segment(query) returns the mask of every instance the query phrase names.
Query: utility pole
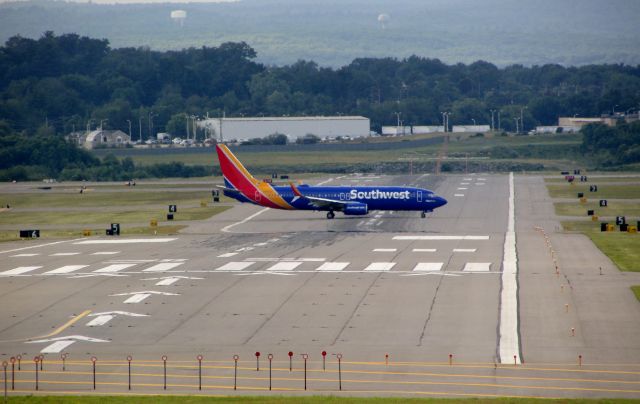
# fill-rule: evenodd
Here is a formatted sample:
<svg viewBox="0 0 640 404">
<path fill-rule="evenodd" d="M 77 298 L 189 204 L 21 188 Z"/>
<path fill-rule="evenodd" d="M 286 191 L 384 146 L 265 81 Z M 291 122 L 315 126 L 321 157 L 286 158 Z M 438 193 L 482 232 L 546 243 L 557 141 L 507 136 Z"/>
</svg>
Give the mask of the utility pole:
<svg viewBox="0 0 640 404">
<path fill-rule="evenodd" d="M 519 128 L 518 124 L 519 118 L 515 117 L 517 118 L 514 118 L 516 126 L 516 134 L 520 133 L 519 132 Z"/>
<path fill-rule="evenodd" d="M 396 135 L 400 134 L 399 133 L 400 124 L 400 120 L 401 112 L 394 112 L 397 118 L 397 124 Z"/>
<path fill-rule="evenodd" d="M 141 144 L 142 140 L 142 125 L 141 127 L 142 123 L 142 117 L 139 117 L 139 141 Z"/>
<path fill-rule="evenodd" d="M 186 135 L 187 139 L 189 138 L 189 134 L 190 130 L 189 125 L 189 116 L 186 112 L 185 114 L 186 130 Z"/>
<path fill-rule="evenodd" d="M 149 117 L 149 139 L 152 139 L 153 137 L 153 118 L 154 114 L 151 110 L 148 115 Z"/>
<path fill-rule="evenodd" d="M 129 137 L 131 141 L 132 138 L 132 125 L 131 120 L 127 120 L 129 127 Z"/>
<path fill-rule="evenodd" d="M 524 132 L 524 126 L 523 113 L 524 109 L 528 109 L 528 107 L 524 106 L 526 107 L 521 107 L 520 112 L 520 123 L 521 131 Z"/>
<path fill-rule="evenodd" d="M 491 130 L 494 131 L 495 131 L 494 117 L 494 113 L 497 111 L 493 109 L 490 110 L 491 114 Z"/>
</svg>

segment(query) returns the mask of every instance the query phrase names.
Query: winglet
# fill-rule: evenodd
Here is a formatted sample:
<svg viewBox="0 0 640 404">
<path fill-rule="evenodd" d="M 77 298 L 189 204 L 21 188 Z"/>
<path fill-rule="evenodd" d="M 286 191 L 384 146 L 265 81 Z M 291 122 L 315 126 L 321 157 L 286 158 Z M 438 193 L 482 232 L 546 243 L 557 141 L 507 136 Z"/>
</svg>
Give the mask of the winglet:
<svg viewBox="0 0 640 404">
<path fill-rule="evenodd" d="M 292 183 L 294 182 L 290 182 L 290 185 L 293 192 L 295 196 L 299 197 L 303 197 L 303 196 L 299 191 L 297 187 Z"/>
</svg>

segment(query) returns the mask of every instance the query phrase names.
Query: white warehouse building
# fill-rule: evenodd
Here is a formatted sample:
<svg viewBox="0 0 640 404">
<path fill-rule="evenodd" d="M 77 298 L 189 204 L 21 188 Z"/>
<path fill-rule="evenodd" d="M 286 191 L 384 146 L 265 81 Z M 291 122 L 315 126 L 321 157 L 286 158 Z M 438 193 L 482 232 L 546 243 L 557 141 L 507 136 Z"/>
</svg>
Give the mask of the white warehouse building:
<svg viewBox="0 0 640 404">
<path fill-rule="evenodd" d="M 316 135 L 321 138 L 343 136 L 357 137 L 370 135 L 370 119 L 360 116 L 340 116 L 336 117 L 314 116 L 305 117 L 300 115 L 299 117 L 257 117 L 235 118 L 211 118 L 200 121 L 197 125 L 204 129 L 209 136 L 218 140 L 229 141 L 235 140 L 240 141 L 256 138 L 262 138 L 277 133 L 287 135 L 291 140 L 310 134 Z"/>
</svg>

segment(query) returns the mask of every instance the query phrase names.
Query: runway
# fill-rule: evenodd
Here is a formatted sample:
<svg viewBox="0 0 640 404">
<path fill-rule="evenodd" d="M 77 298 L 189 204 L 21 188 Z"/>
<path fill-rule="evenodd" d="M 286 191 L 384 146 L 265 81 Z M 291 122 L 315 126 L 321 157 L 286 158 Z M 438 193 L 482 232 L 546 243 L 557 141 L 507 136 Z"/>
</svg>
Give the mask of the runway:
<svg viewBox="0 0 640 404">
<path fill-rule="evenodd" d="M 33 243 L 4 243 L 0 249 L 0 351 L 3 361 L 20 353 L 30 363 L 20 376 L 18 391 L 33 392 L 35 355 L 45 354 L 41 392 L 92 391 L 90 357 L 99 358 L 99 392 L 127 392 L 127 355 L 134 356 L 134 387 L 137 392 L 164 392 L 161 355 L 168 356 L 170 393 L 252 394 L 268 392 L 267 354 L 273 354 L 274 380 L 278 393 L 303 394 L 303 354 L 308 354 L 308 393 L 355 395 L 597 397 L 640 397 L 640 310 L 627 285 L 640 283 L 637 274 L 622 274 L 584 237 L 560 232 L 541 178 L 516 175 L 512 185 L 508 175 L 475 174 L 442 176 L 341 176 L 322 178 L 326 185 L 410 185 L 431 188 L 450 202 L 421 220 L 419 212 L 374 212 L 362 218 L 339 215 L 328 221 L 323 212 L 277 211 L 242 204 L 171 237 L 95 238 Z M 534 226 L 545 227 L 558 251 L 561 273 L 557 275 L 543 238 Z M 204 389 L 198 390 L 196 354 L 204 355 Z M 233 390 L 234 354 L 239 355 L 239 390 Z M 336 354 L 341 354 L 344 386 L 339 390 Z M 511 265 L 506 253 L 511 242 L 517 254 L 517 268 Z M 69 352 L 69 370 L 61 371 L 60 353 Z M 587 268 L 596 265 L 605 268 L 606 275 L 598 275 Z M 514 209 L 509 209 L 510 191 L 515 192 Z M 507 237 L 511 216 L 515 238 Z M 259 372 L 255 369 L 257 351 L 261 352 Z M 517 298 L 505 301 L 505 288 Z M 290 372 L 287 352 L 294 352 Z M 321 351 L 328 352 L 323 369 Z M 512 272 L 515 282 L 504 282 Z"/>
</svg>

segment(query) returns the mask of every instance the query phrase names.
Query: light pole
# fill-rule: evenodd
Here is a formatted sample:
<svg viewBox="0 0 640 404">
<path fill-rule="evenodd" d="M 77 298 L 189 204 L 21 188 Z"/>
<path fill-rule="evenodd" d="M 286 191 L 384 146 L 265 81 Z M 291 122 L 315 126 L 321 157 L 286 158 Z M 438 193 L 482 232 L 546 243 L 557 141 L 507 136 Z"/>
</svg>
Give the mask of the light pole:
<svg viewBox="0 0 640 404">
<path fill-rule="evenodd" d="M 102 133 L 103 129 L 103 122 L 107 122 L 109 120 L 107 119 L 102 119 L 100 122 L 100 130 Z"/>
<path fill-rule="evenodd" d="M 132 125 L 131 120 L 127 120 L 129 119 L 125 120 L 128 122 L 129 128 L 129 137 L 131 141 L 132 138 Z"/>
<path fill-rule="evenodd" d="M 470 119 L 473 121 L 473 125 L 476 126 L 476 120 L 472 118 Z"/>
<path fill-rule="evenodd" d="M 612 115 L 615 115 L 615 108 L 619 106 L 620 105 L 614 105 L 612 109 Z"/>
<path fill-rule="evenodd" d="M 516 134 L 520 133 L 519 132 L 519 126 L 518 124 L 519 118 L 515 117 L 517 118 L 514 118 L 516 126 Z"/>
<path fill-rule="evenodd" d="M 494 131 L 495 131 L 494 117 L 494 113 L 497 111 L 493 109 L 490 110 L 491 114 L 491 130 Z"/>
<path fill-rule="evenodd" d="M 196 126 L 196 122 L 197 116 L 195 115 L 191 115 L 192 123 L 193 135 L 193 139 L 195 142 L 196 138 L 197 130 Z"/>
<path fill-rule="evenodd" d="M 89 119 L 87 123 L 87 132 L 90 132 L 91 124 L 93 120 L 91 119 Z"/>
<path fill-rule="evenodd" d="M 524 106 L 526 107 L 521 107 L 520 112 L 520 123 L 521 131 L 524 132 L 524 126 L 523 113 L 524 109 L 528 109 L 528 107 Z"/>
<path fill-rule="evenodd" d="M 142 143 L 142 118 L 140 115 L 139 120 L 139 143 Z"/>
<path fill-rule="evenodd" d="M 149 138 L 150 140 L 153 136 L 153 117 L 156 116 L 151 110 L 148 115 L 149 125 Z"/>
<path fill-rule="evenodd" d="M 401 112 L 394 112 L 397 118 L 397 122 L 396 135 L 400 134 L 399 133 L 400 124 L 400 120 Z"/>
<path fill-rule="evenodd" d="M 501 131 L 501 111 L 499 110 L 497 111 L 498 115 L 498 131 Z"/>
</svg>

